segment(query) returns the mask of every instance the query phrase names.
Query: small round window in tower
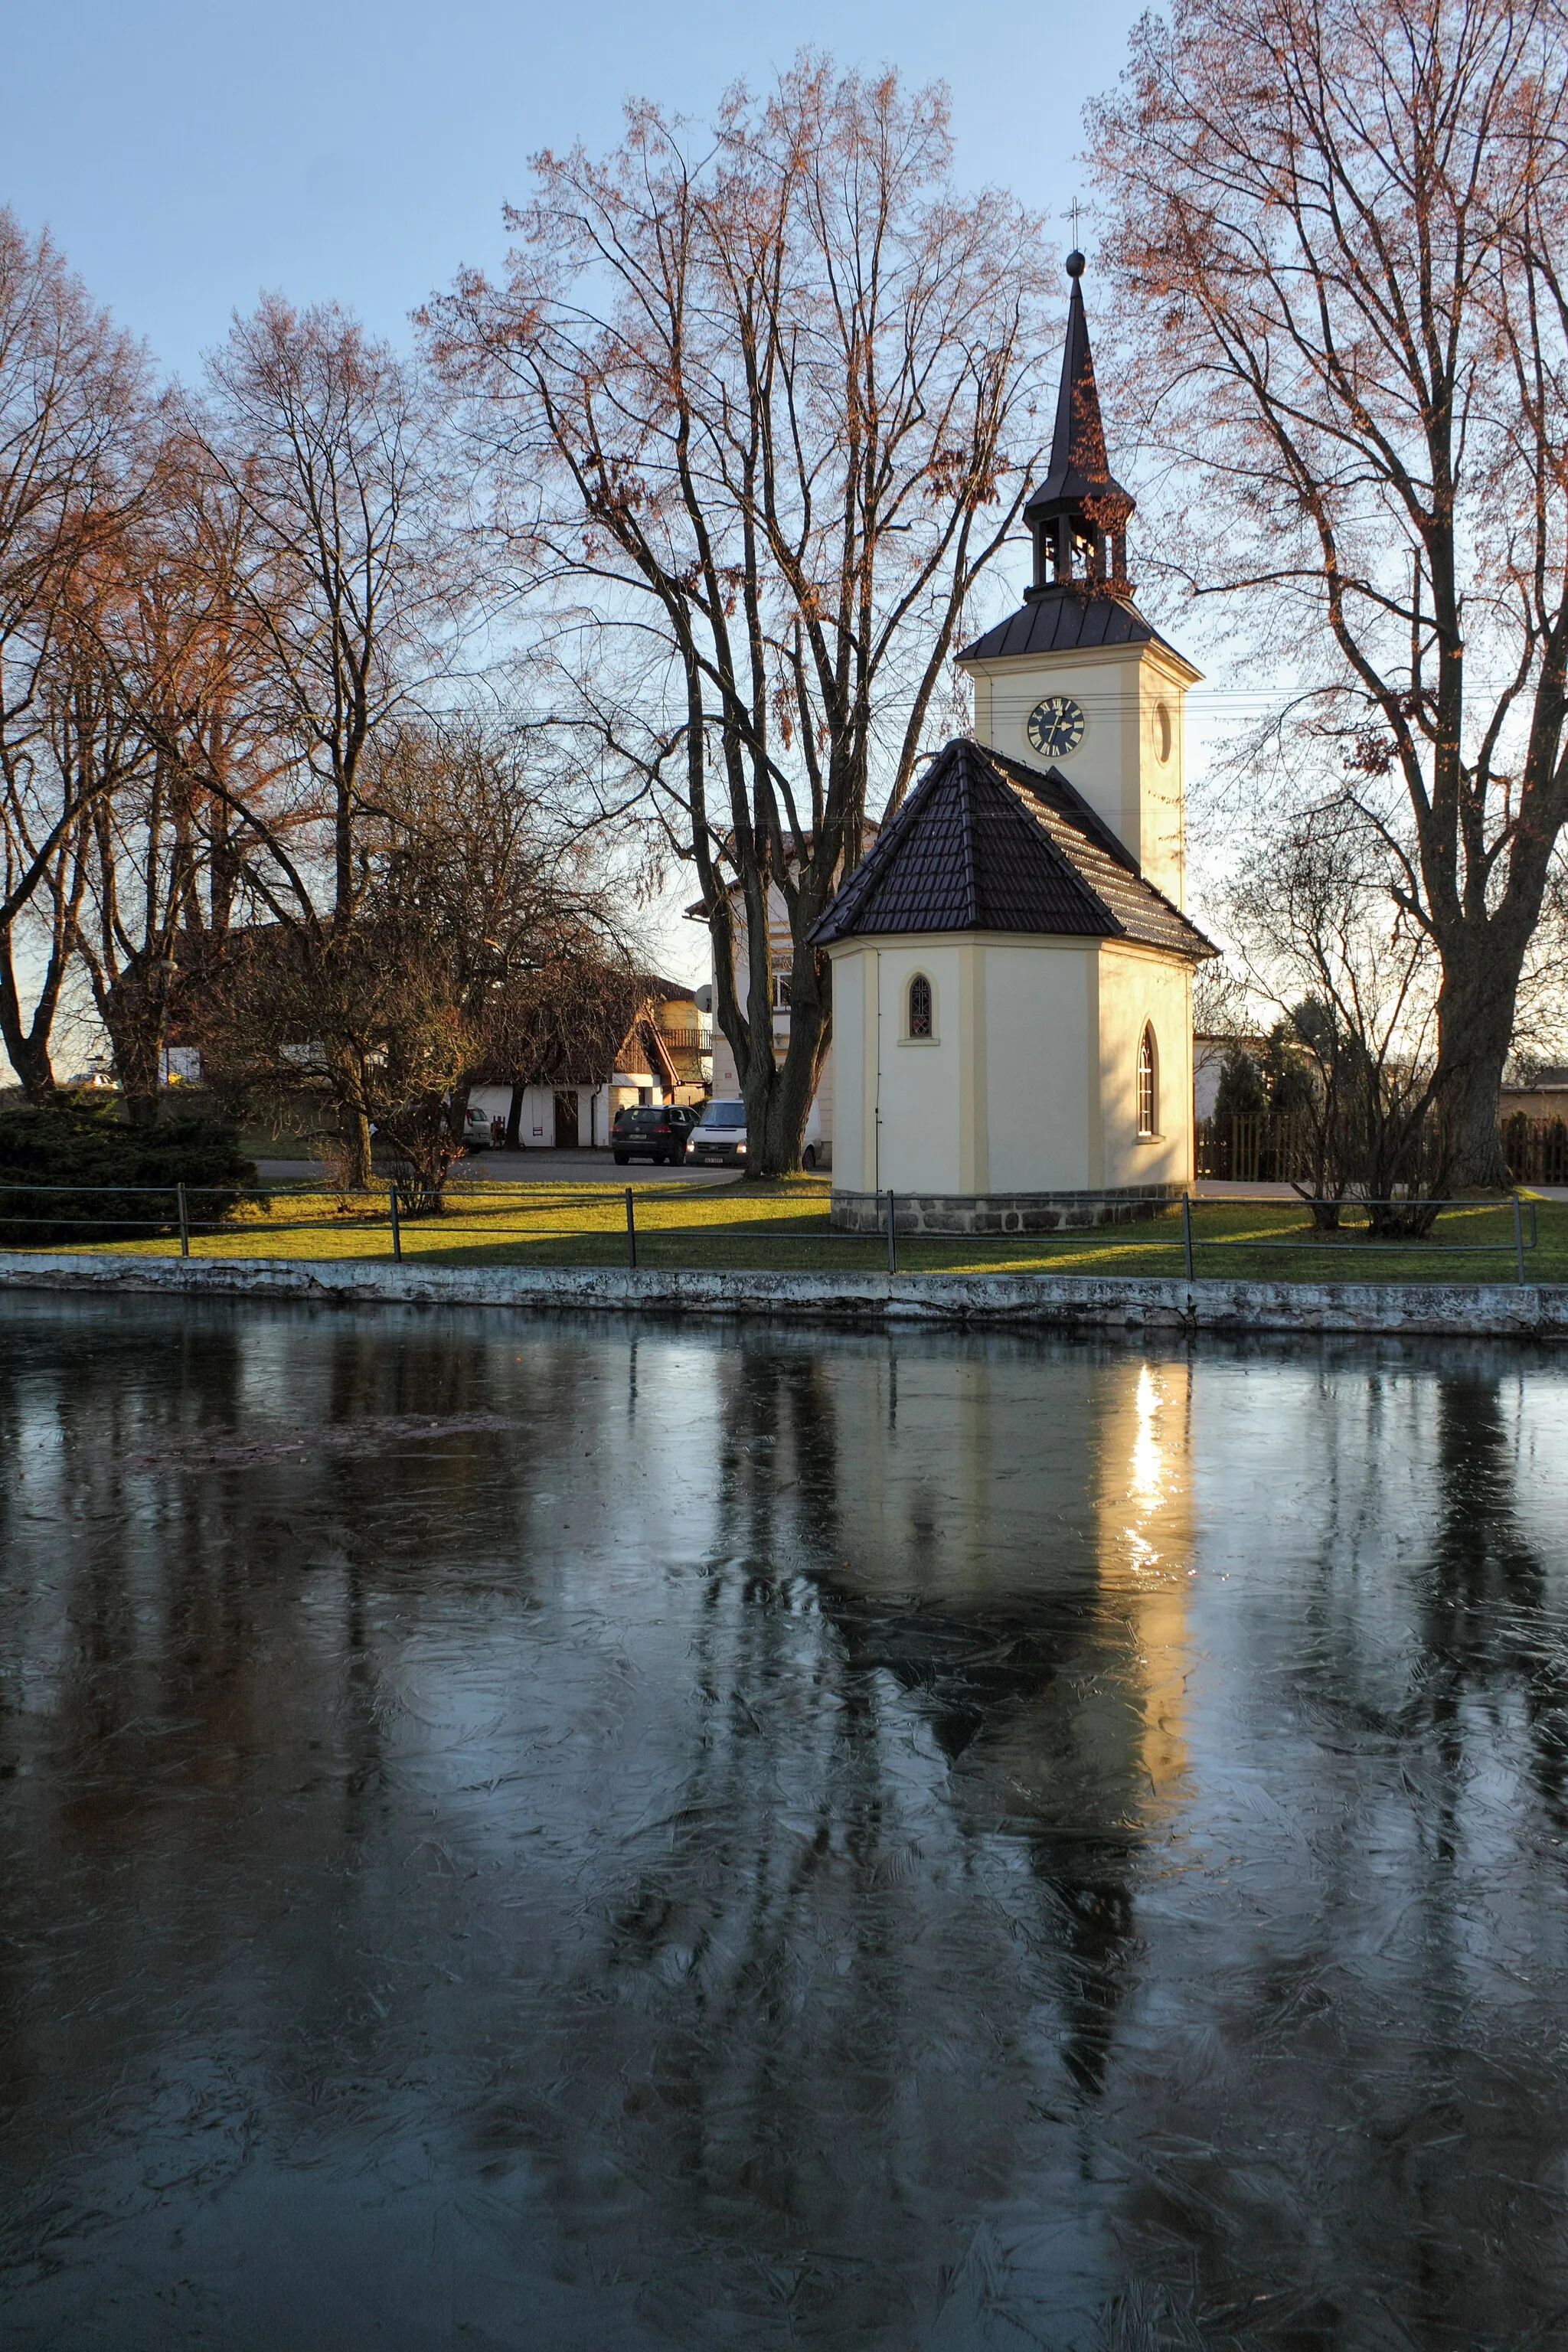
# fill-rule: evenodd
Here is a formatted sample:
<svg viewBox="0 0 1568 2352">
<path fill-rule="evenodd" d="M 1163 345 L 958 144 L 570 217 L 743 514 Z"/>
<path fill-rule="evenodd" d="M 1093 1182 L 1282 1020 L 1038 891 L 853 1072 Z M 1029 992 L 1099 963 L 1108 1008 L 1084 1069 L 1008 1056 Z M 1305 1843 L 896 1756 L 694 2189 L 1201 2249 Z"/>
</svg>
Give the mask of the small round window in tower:
<svg viewBox="0 0 1568 2352">
<path fill-rule="evenodd" d="M 931 1039 L 932 1033 L 932 993 L 930 981 L 922 974 L 918 974 L 910 982 L 908 992 L 908 1035 L 911 1040 Z"/>
<path fill-rule="evenodd" d="M 1154 743 L 1158 759 L 1162 765 L 1170 760 L 1173 736 L 1172 717 L 1168 706 L 1162 700 L 1155 707 L 1153 717 Z"/>
<path fill-rule="evenodd" d="M 1058 695 L 1047 698 L 1035 707 L 1028 716 L 1026 730 L 1028 740 L 1035 751 L 1054 761 L 1070 756 L 1081 745 L 1088 723 L 1081 707 L 1070 698 Z"/>
</svg>

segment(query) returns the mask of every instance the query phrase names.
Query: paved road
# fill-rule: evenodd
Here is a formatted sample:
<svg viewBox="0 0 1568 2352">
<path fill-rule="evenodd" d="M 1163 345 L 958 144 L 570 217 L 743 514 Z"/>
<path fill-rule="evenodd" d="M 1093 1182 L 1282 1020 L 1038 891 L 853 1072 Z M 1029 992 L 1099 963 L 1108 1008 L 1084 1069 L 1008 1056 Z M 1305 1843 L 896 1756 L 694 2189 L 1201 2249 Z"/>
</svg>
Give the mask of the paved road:
<svg viewBox="0 0 1568 2352">
<path fill-rule="evenodd" d="M 464 1157 L 454 1181 L 510 1181 L 552 1184 L 595 1182 L 624 1186 L 628 1182 L 710 1188 L 740 1181 L 740 1171 L 684 1167 L 670 1169 L 638 1160 L 621 1170 L 606 1150 L 545 1150 L 514 1151 L 490 1150 Z M 1213 1201 L 1290 1201 L 1299 1197 L 1289 1184 L 1199 1180 L 1194 1187 L 1194 1198 Z M 322 1180 L 323 1171 L 314 1160 L 262 1159 L 257 1162 L 261 1181 L 281 1184 Z M 1558 1201 L 1568 1200 L 1568 1187 L 1530 1187 L 1539 1198 Z"/>
<path fill-rule="evenodd" d="M 454 1174 L 453 1181 L 510 1181 L 555 1185 L 601 1182 L 623 1187 L 629 1182 L 709 1188 L 740 1181 L 740 1171 L 664 1167 L 636 1160 L 624 1169 L 616 1165 L 608 1150 L 549 1150 L 521 1151 L 489 1150 L 465 1156 Z M 262 1181 L 281 1184 L 323 1179 L 321 1165 L 313 1160 L 269 1158 L 256 1162 Z"/>
</svg>

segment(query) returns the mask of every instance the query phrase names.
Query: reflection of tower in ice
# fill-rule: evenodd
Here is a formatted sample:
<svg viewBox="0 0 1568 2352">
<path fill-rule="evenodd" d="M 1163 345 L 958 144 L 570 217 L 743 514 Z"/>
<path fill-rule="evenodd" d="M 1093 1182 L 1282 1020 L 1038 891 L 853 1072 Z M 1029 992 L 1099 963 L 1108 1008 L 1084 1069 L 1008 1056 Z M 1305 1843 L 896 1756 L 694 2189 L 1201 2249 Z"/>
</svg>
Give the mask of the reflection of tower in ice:
<svg viewBox="0 0 1568 2352">
<path fill-rule="evenodd" d="M 849 1347 L 816 1365 L 812 1392 L 820 1424 L 764 1455 L 782 1489 L 768 1525 L 771 1547 L 805 1563 L 855 1665 L 889 1670 L 914 1698 L 957 1776 L 952 1790 L 970 1823 L 1124 1843 L 1179 1803 L 1187 1759 L 1184 1721 L 1189 1574 L 1188 1367 L 1107 1350 L 1045 1349 L 992 1342 L 909 1351 Z M 790 1418 L 774 1406 L 766 1418 L 782 1432 Z M 830 1496 L 813 1475 L 831 1465 Z"/>
<path fill-rule="evenodd" d="M 1193 1570 L 1189 1465 L 1191 1366 L 1173 1360 L 1154 1367 L 1142 1362 L 1120 1410 L 1109 1412 L 1101 1463 L 1105 1485 L 1101 1510 L 1102 1578 L 1124 1594 L 1130 1629 L 1135 1643 L 1142 1724 L 1142 1756 L 1152 1799 L 1162 1807 L 1176 1800 L 1188 1766 L 1185 1729 L 1185 1689 L 1188 1674 L 1188 1586 Z"/>
</svg>

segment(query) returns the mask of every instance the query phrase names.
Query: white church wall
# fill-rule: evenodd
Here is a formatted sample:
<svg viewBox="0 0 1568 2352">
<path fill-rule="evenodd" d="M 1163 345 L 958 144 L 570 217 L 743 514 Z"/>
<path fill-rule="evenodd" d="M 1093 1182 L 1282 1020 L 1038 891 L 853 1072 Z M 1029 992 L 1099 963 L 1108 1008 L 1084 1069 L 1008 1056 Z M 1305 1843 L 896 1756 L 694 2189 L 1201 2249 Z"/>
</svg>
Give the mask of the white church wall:
<svg viewBox="0 0 1568 2352">
<path fill-rule="evenodd" d="M 989 742 L 1005 754 L 1037 767 L 1051 763 L 1028 742 L 1028 717 L 1044 697 L 1064 696 L 1078 703 L 1086 717 L 1085 732 L 1076 751 L 1055 763 L 1136 857 L 1138 850 L 1139 646 L 1089 650 L 994 666 L 989 680 Z"/>
<path fill-rule="evenodd" d="M 1027 740 L 1027 719 L 1043 698 L 1060 695 L 1077 702 L 1086 717 L 1085 734 L 1075 751 L 1055 762 L 1138 861 L 1147 879 L 1180 905 L 1184 902 L 1184 695 L 1196 675 L 1180 657 L 1144 644 L 973 666 L 976 740 L 1033 766 L 1049 764 Z"/>
<path fill-rule="evenodd" d="M 1100 1180 L 1091 1164 L 1089 1139 L 1098 1119 L 1100 1066 L 1097 1032 L 1096 941 L 989 945 L 985 950 L 985 1028 L 987 1039 L 987 1176 L 984 1189 L 994 1192 L 1092 1189 Z"/>
<path fill-rule="evenodd" d="M 975 949 L 968 940 L 899 939 L 885 945 L 856 942 L 833 952 L 834 1040 L 832 1173 L 836 1189 L 945 1192 L 978 1190 L 974 1167 L 975 1118 L 963 1118 L 964 1067 L 973 1070 L 978 1055 L 966 1062 L 959 1045 L 966 1020 L 973 1024 Z M 933 1035 L 919 1040 L 908 1035 L 909 982 L 923 973 L 932 987 Z"/>
<path fill-rule="evenodd" d="M 1103 1139 L 1103 1183 L 1109 1190 L 1153 1182 L 1184 1185 L 1192 1181 L 1192 1114 L 1191 981 L 1188 967 L 1151 952 L 1107 942 L 1100 954 L 1100 1094 Z M 1138 1055 L 1145 1024 L 1153 1031 L 1157 1060 L 1156 1135 L 1147 1139 L 1138 1135 Z"/>
<path fill-rule="evenodd" d="M 1172 668 L 1146 649 L 1140 669 L 1139 748 L 1142 787 L 1136 854 L 1145 878 L 1179 907 L 1185 908 L 1184 754 L 1184 682 Z"/>
<path fill-rule="evenodd" d="M 875 1138 L 879 1188 L 926 1192 L 981 1190 L 964 1166 L 973 1132 L 961 1098 L 963 1076 L 973 1060 L 963 1049 L 973 1017 L 973 948 L 900 938 L 876 951 L 872 983 L 878 990 L 876 1034 L 880 1048 L 880 1067 L 875 1102 L 881 1115 Z M 932 992 L 932 1035 L 912 1039 L 908 1033 L 908 992 L 917 974 L 929 980 Z"/>
<path fill-rule="evenodd" d="M 867 971 L 871 959 L 863 952 L 844 952 L 832 957 L 834 1040 L 832 1048 L 834 1104 L 833 1180 L 835 1186 L 853 1191 L 876 1189 L 874 1172 L 868 1174 L 865 1090 Z"/>
</svg>

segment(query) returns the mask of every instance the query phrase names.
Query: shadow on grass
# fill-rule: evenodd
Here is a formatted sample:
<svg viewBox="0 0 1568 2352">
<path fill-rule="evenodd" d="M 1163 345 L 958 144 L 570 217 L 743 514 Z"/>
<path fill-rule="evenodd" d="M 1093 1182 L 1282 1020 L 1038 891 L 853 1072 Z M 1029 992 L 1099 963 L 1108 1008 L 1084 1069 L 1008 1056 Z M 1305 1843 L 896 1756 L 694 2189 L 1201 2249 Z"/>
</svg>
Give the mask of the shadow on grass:
<svg viewBox="0 0 1568 2352">
<path fill-rule="evenodd" d="M 1437 1237 L 1422 1244 L 1379 1248 L 1359 1234 L 1320 1235 L 1295 1204 L 1204 1202 L 1194 1212 L 1194 1274 L 1204 1279 L 1318 1283 L 1512 1283 L 1515 1279 L 1511 1210 L 1482 1206 L 1447 1217 Z M 887 1269 L 883 1236 L 836 1234 L 829 1223 L 829 1189 L 820 1179 L 700 1193 L 656 1189 L 636 1194 L 638 1265 L 650 1272 L 875 1274 Z M 520 1186 L 432 1218 L 405 1218 L 402 1232 L 405 1262 L 452 1266 L 620 1269 L 627 1264 L 624 1201 L 613 1189 L 563 1187 L 540 1199 Z M 1037 1235 L 940 1239 L 899 1236 L 898 1268 L 907 1274 L 1053 1274 L 1080 1277 L 1183 1277 L 1180 1215 L 1171 1213 L 1130 1224 Z M 292 1231 L 269 1219 L 193 1238 L 196 1256 L 306 1262 L 353 1258 L 382 1263 L 393 1256 L 390 1228 L 372 1213 L 340 1216 L 329 1194 L 296 1195 Z M 1568 1280 L 1568 1203 L 1538 1203 L 1540 1246 L 1525 1257 L 1527 1282 Z M 112 1255 L 170 1255 L 167 1242 L 111 1245 Z"/>
</svg>

